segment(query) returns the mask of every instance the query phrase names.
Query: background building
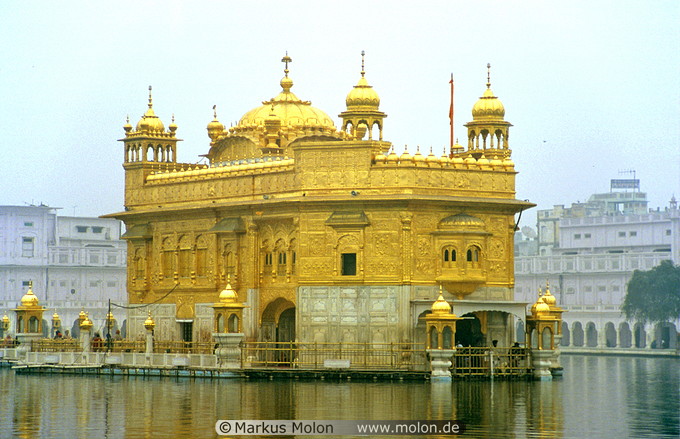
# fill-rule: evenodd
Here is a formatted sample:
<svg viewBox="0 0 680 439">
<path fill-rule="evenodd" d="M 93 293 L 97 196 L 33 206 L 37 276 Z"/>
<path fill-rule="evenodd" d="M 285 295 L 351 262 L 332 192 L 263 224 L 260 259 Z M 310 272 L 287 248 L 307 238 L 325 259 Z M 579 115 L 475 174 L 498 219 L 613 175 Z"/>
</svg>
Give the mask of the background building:
<svg viewBox="0 0 680 439">
<path fill-rule="evenodd" d="M 666 260 L 671 260 L 676 264 L 680 263 L 680 212 L 674 197 L 665 209 L 647 210 L 646 194 L 635 191 L 614 191 L 617 180 L 613 180 L 611 192 L 592 195 L 587 203 L 575 203 L 569 208 L 560 205 L 548 210 L 538 210 L 537 215 L 538 241 L 536 247 L 540 254 L 529 255 L 526 251 L 515 259 L 517 300 L 530 300 L 535 298 L 539 289 L 549 282 L 560 306 L 568 311 L 563 315 L 564 329 L 563 346 L 582 347 L 614 347 L 627 348 L 676 347 L 679 320 L 655 326 L 626 321 L 621 312 L 621 306 L 625 297 L 627 284 L 635 270 L 649 270 Z M 531 248 L 531 239 L 525 235 L 517 237 L 516 250 Z"/>
<path fill-rule="evenodd" d="M 75 323 L 81 310 L 88 312 L 98 331 L 104 326 L 109 299 L 120 304 L 127 303 L 126 286 L 126 244 L 121 239 L 121 222 L 113 219 L 58 216 L 56 208 L 42 205 L 38 206 L 29 205 L 24 206 L 0 206 L 0 311 L 14 321 L 14 314 L 8 311 L 14 309 L 33 281 L 33 290 L 42 305 L 48 309 L 44 315 L 43 329 L 46 335 L 53 336 L 52 316 L 57 311 L 62 323 L 62 334 L 66 330 L 78 332 L 78 327 Z M 112 312 L 117 321 L 117 326 L 122 328 L 126 315 L 125 310 L 113 308 Z"/>
<path fill-rule="evenodd" d="M 399 154 L 382 137 L 386 114 L 379 109 L 380 97 L 367 82 L 363 68 L 358 83 L 348 92 L 339 131 L 328 114 L 295 96 L 286 58 L 280 94 L 244 114 L 236 125 L 227 129 L 216 117 L 208 125 L 208 164 L 177 163 L 177 126 L 173 121 L 167 128 L 155 114 L 150 94 L 147 111 L 134 128 L 126 123 L 124 139 L 126 184 L 125 212 L 110 215 L 126 222 L 128 247 L 128 287 L 130 303 L 148 304 L 157 322 L 155 332 L 161 339 L 210 340 L 213 323 L 213 306 L 228 280 L 238 292 L 239 301 L 245 303 L 243 329 L 248 340 L 272 341 L 389 343 L 425 341 L 424 315 L 437 297 L 439 285 L 446 287 L 448 300 L 457 297 L 454 312 L 471 317 L 461 322 L 457 335 L 464 344 L 489 345 L 492 338 L 507 346 L 512 342 L 514 319 L 525 319 L 525 304 L 513 302 L 513 239 L 516 213 L 534 205 L 515 199 L 515 171 L 508 140 L 510 123 L 504 120 L 505 108 L 488 86 L 472 110 L 472 121 L 467 124 L 467 147 L 457 145 L 440 157 L 414 147 Z M 141 328 L 147 309 L 130 310 L 130 327 Z"/>
</svg>

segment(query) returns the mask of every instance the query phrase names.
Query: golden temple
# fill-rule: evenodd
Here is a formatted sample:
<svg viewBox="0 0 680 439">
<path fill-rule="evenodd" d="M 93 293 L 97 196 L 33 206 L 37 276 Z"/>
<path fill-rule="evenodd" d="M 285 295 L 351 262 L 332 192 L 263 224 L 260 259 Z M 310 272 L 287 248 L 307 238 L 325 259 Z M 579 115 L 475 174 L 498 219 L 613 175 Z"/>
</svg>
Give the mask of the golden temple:
<svg viewBox="0 0 680 439">
<path fill-rule="evenodd" d="M 489 345 L 492 338 L 509 347 L 514 340 L 514 320 L 525 319 L 525 304 L 514 303 L 513 239 L 516 228 L 515 215 L 533 204 L 515 199 L 515 167 L 512 161 L 504 106 L 491 90 L 490 76 L 482 96 L 472 107 L 472 120 L 467 125 L 467 146 L 454 145 L 442 156 L 406 151 L 398 155 L 391 143 L 382 139 L 387 115 L 380 110 L 380 97 L 367 80 L 363 57 L 359 81 L 348 92 L 339 130 L 328 114 L 294 95 L 288 54 L 282 60 L 285 66 L 279 94 L 244 114 L 237 124 L 228 128 L 215 117 L 206 125 L 210 141 L 205 164 L 179 163 L 175 118 L 167 128 L 154 112 L 150 87 L 148 109 L 134 128 L 129 122 L 124 125 L 125 212 L 108 215 L 125 221 L 128 246 L 128 288 L 130 304 L 152 304 L 158 339 L 210 340 L 214 325 L 214 308 L 225 288 L 236 293 L 230 300 L 241 305 L 238 324 L 248 341 L 272 341 L 386 343 L 425 341 L 423 316 L 429 312 L 442 284 L 446 300 L 454 300 L 456 315 L 470 317 L 460 322 L 456 340 L 467 345 Z M 147 309 L 129 311 L 128 327 L 143 330 Z"/>
</svg>

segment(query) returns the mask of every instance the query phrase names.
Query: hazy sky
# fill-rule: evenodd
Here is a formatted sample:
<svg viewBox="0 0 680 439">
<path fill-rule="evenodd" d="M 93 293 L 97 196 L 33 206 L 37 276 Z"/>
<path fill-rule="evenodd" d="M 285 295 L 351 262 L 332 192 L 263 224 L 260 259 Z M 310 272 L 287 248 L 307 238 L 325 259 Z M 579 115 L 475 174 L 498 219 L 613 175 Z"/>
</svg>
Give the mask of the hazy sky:
<svg viewBox="0 0 680 439">
<path fill-rule="evenodd" d="M 609 179 L 631 177 L 619 171 L 634 169 L 653 207 L 665 207 L 672 194 L 680 199 L 680 1 L 436 1 L 414 2 L 376 1 L 256 1 L 128 1 L 3 1 L 0 5 L 0 75 L 1 204 L 41 203 L 62 208 L 61 215 L 100 215 L 123 210 L 122 127 L 128 114 L 134 126 L 146 109 L 148 85 L 153 85 L 154 109 L 167 127 L 174 113 L 179 130 L 178 160 L 196 163 L 210 148 L 205 125 L 212 119 L 212 105 L 217 105 L 219 119 L 227 125 L 279 92 L 283 66 L 280 60 L 288 50 L 295 94 L 331 115 L 339 126 L 338 114 L 345 109 L 345 97 L 360 76 L 360 51 L 366 50 L 366 77 L 381 97 L 381 109 L 388 114 L 383 135 L 400 153 L 406 145 L 439 155 L 448 143 L 449 74 L 455 77 L 456 136 L 463 140 L 471 108 L 485 89 L 487 61 L 492 64 L 492 89 L 505 105 L 507 121 L 511 122 L 510 143 L 517 171 L 517 199 L 528 199 L 543 208 L 585 200 L 592 193 L 609 191 Z"/>
</svg>

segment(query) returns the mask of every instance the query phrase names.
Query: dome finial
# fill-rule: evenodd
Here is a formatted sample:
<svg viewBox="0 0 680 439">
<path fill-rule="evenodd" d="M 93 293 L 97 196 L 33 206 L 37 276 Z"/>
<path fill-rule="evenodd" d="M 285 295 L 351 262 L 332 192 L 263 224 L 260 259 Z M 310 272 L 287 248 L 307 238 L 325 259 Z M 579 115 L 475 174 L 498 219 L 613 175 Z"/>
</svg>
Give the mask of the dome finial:
<svg viewBox="0 0 680 439">
<path fill-rule="evenodd" d="M 487 84 L 486 84 L 488 89 L 490 89 L 490 69 L 491 67 L 490 63 L 487 63 Z"/>
<path fill-rule="evenodd" d="M 361 73 L 362 77 L 366 76 L 365 75 L 365 52 L 363 49 L 361 53 L 362 58 Z"/>
<path fill-rule="evenodd" d="M 284 72 L 286 77 L 288 77 L 289 70 L 288 67 L 288 63 L 292 62 L 292 61 L 291 57 L 288 56 L 288 52 L 286 50 L 286 53 L 284 57 L 283 57 L 281 61 L 285 63 L 285 67 Z"/>
<path fill-rule="evenodd" d="M 152 87 L 153 86 L 149 85 L 149 98 L 148 107 L 151 109 L 153 107 L 152 100 Z"/>
<path fill-rule="evenodd" d="M 216 104 L 214 105 L 213 106 L 214 119 L 217 119 L 216 110 Z"/>
</svg>

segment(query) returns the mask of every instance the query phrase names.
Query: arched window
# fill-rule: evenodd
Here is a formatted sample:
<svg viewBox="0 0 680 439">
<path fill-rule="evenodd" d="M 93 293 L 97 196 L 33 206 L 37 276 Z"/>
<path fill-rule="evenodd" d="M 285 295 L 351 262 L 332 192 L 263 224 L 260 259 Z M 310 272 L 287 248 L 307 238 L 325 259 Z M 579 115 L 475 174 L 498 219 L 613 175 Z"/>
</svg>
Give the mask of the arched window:
<svg viewBox="0 0 680 439">
<path fill-rule="evenodd" d="M 477 268 L 479 263 L 481 250 L 476 246 L 471 246 L 467 251 L 466 255 L 466 259 L 469 264 L 472 265 L 473 268 Z"/>
<path fill-rule="evenodd" d="M 218 314 L 216 319 L 217 331 L 219 333 L 225 332 L 224 331 L 224 320 L 222 314 Z"/>
<path fill-rule="evenodd" d="M 238 333 L 239 331 L 239 319 L 237 315 L 235 314 L 231 314 L 228 320 L 228 332 L 231 333 Z"/>
<path fill-rule="evenodd" d="M 278 254 L 277 275 L 282 276 L 286 274 L 287 262 L 287 254 L 282 251 Z"/>
<path fill-rule="evenodd" d="M 450 246 L 448 246 L 443 248 L 443 268 L 451 268 L 455 266 L 456 258 L 456 249 Z"/>
</svg>

